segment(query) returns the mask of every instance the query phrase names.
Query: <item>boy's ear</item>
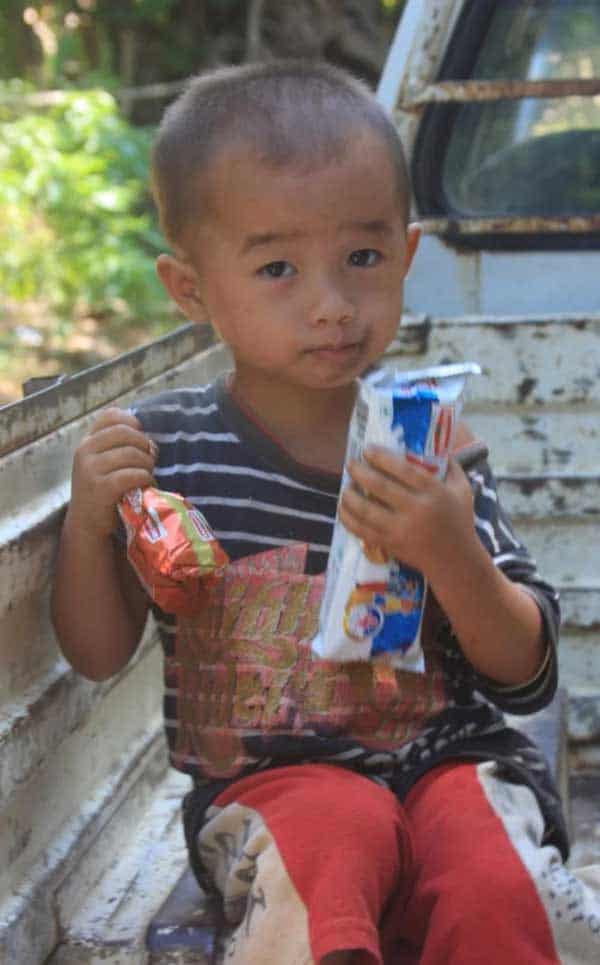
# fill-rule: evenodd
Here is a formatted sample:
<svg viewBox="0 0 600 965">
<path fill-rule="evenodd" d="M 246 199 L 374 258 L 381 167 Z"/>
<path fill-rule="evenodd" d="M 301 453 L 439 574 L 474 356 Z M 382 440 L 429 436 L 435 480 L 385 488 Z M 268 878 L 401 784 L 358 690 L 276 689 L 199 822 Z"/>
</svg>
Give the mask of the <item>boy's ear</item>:
<svg viewBox="0 0 600 965">
<path fill-rule="evenodd" d="M 421 237 L 422 231 L 421 225 L 417 222 L 413 222 L 408 225 L 407 230 L 407 240 L 404 270 L 405 275 L 408 274 Z"/>
<path fill-rule="evenodd" d="M 199 291 L 196 271 L 191 265 L 171 255 L 162 254 L 157 257 L 156 266 L 157 274 L 170 296 L 189 319 L 196 322 L 208 322 L 207 313 Z"/>
</svg>

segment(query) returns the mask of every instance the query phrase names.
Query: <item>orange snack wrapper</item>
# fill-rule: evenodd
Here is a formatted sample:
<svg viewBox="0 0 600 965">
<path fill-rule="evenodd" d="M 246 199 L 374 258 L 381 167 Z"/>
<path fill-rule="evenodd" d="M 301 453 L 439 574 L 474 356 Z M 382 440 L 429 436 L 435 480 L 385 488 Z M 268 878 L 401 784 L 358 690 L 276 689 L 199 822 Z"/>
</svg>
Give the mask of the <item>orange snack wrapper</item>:
<svg viewBox="0 0 600 965">
<path fill-rule="evenodd" d="M 230 560 L 213 533 L 203 515 L 184 497 L 152 487 L 133 489 L 125 494 L 118 504 L 118 510 L 126 531 L 128 558 L 144 588 L 155 603 L 167 612 L 189 615 L 201 608 L 204 601 L 207 584 L 216 581 Z"/>
</svg>

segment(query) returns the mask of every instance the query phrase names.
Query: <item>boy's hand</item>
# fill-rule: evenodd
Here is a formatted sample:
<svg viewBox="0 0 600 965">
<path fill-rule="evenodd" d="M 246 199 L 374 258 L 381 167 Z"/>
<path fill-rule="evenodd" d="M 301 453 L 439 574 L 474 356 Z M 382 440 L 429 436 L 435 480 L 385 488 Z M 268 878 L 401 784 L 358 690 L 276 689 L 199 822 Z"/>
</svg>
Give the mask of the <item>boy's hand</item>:
<svg viewBox="0 0 600 965">
<path fill-rule="evenodd" d="M 474 523 L 472 491 L 464 472 L 454 460 L 450 460 L 446 480 L 441 480 L 422 467 L 383 447 L 369 447 L 365 452 L 363 462 L 351 462 L 347 469 L 354 483 L 343 492 L 340 507 L 340 519 L 346 528 L 368 545 L 381 547 L 391 556 L 424 573 L 432 583 L 447 566 L 458 549 L 468 543 L 470 534 L 476 539 Z"/>
<path fill-rule="evenodd" d="M 131 488 L 148 486 L 153 483 L 153 470 L 158 451 L 155 443 L 141 431 L 140 423 L 133 415 L 116 407 L 111 407 L 103 412 L 93 424 L 90 434 L 82 441 L 75 454 L 73 466 L 71 501 L 69 508 L 70 523 L 78 528 L 79 532 L 95 538 L 108 536 L 115 528 L 117 521 L 116 505 L 123 494 Z"/>
</svg>

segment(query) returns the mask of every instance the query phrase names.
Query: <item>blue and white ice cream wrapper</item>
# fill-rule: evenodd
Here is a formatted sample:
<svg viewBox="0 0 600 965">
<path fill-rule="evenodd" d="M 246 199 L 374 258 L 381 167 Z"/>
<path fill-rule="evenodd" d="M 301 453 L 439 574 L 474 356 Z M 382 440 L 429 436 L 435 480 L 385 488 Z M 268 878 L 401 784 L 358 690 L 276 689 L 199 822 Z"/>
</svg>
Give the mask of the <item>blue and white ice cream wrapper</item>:
<svg viewBox="0 0 600 965">
<path fill-rule="evenodd" d="M 419 673 L 424 671 L 421 631 L 427 589 L 424 575 L 395 559 L 389 559 L 379 548 L 366 546 L 345 528 L 338 517 L 335 524 L 320 615 L 319 633 L 311 643 L 314 657 L 339 661 L 358 661 L 382 659 L 394 667 Z M 441 478 L 445 476 L 468 377 L 482 372 L 477 363 L 460 363 L 407 372 L 378 369 L 361 381 L 350 425 L 345 463 L 361 459 L 364 448 L 371 444 L 389 447 L 424 466 Z M 341 490 L 351 481 L 345 469 Z"/>
</svg>

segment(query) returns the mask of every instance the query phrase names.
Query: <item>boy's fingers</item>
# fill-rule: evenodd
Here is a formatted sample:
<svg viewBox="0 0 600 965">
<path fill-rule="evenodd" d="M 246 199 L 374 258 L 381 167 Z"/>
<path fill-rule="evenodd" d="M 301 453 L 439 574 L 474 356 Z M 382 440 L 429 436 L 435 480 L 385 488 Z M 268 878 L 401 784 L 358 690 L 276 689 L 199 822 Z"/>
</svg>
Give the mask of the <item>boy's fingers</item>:
<svg viewBox="0 0 600 965">
<path fill-rule="evenodd" d="M 345 510 L 356 519 L 358 525 L 371 527 L 380 534 L 388 531 L 395 515 L 383 504 L 366 497 L 354 488 L 349 487 L 344 492 L 340 508 Z"/>
<path fill-rule="evenodd" d="M 141 431 L 141 425 L 138 419 L 130 412 L 115 406 L 110 406 L 99 414 L 92 426 L 92 432 L 94 433 L 99 430 L 107 427 L 121 424 L 126 425 Z"/>
<path fill-rule="evenodd" d="M 377 446 L 369 446 L 364 453 L 365 463 L 384 473 L 401 483 L 406 487 L 419 492 L 431 480 L 432 476 L 426 468 L 408 460 L 405 455 L 401 455 L 388 448 Z"/>
<path fill-rule="evenodd" d="M 93 432 L 85 441 L 84 446 L 91 452 L 100 453 L 112 449 L 124 447 L 133 447 L 148 454 L 155 460 L 158 453 L 158 448 L 154 442 L 139 429 L 129 424 L 120 423 L 102 426 Z"/>
<path fill-rule="evenodd" d="M 96 469 L 100 475 L 107 476 L 123 468 L 140 468 L 152 474 L 154 467 L 154 459 L 148 451 L 132 446 L 125 446 L 117 448 L 112 448 L 96 455 Z"/>
<path fill-rule="evenodd" d="M 446 476 L 446 481 L 451 484 L 465 477 L 465 473 L 462 467 L 453 457 L 449 458 Z"/>
<path fill-rule="evenodd" d="M 459 462 L 452 457 L 449 461 L 445 484 L 464 505 L 473 505 L 473 493 L 469 479 L 465 471 Z"/>
<path fill-rule="evenodd" d="M 341 521 L 348 531 L 352 533 L 368 545 L 381 546 L 384 538 L 384 535 L 381 529 L 367 521 L 361 516 L 355 515 L 344 503 L 340 507 L 340 517 Z"/>
<path fill-rule="evenodd" d="M 153 484 L 154 481 L 151 474 L 147 470 L 140 468 L 127 467 L 114 472 L 110 476 L 110 488 L 112 496 L 112 500 L 116 502 L 129 490 L 138 487 L 145 487 Z"/>
<path fill-rule="evenodd" d="M 459 488 L 470 489 L 470 484 L 466 472 L 460 463 L 455 459 L 451 457 L 448 462 L 448 466 L 445 480 L 446 484 L 452 488 Z"/>
<path fill-rule="evenodd" d="M 365 463 L 353 463 L 349 468 L 349 472 L 354 485 L 354 490 L 362 491 L 363 495 L 368 494 L 369 500 L 375 500 L 384 505 L 398 507 L 403 504 L 403 498 L 406 494 L 406 487 L 399 480 L 386 475 L 379 471 L 373 469 Z"/>
<path fill-rule="evenodd" d="M 423 491 L 429 486 L 430 475 L 427 471 L 419 466 L 415 466 L 408 462 L 405 457 L 379 449 L 377 455 L 374 460 L 369 457 L 368 461 L 354 462 L 349 465 L 349 473 L 352 479 L 367 492 L 375 495 L 384 502 L 394 505 L 409 494 L 413 495 Z"/>
</svg>

